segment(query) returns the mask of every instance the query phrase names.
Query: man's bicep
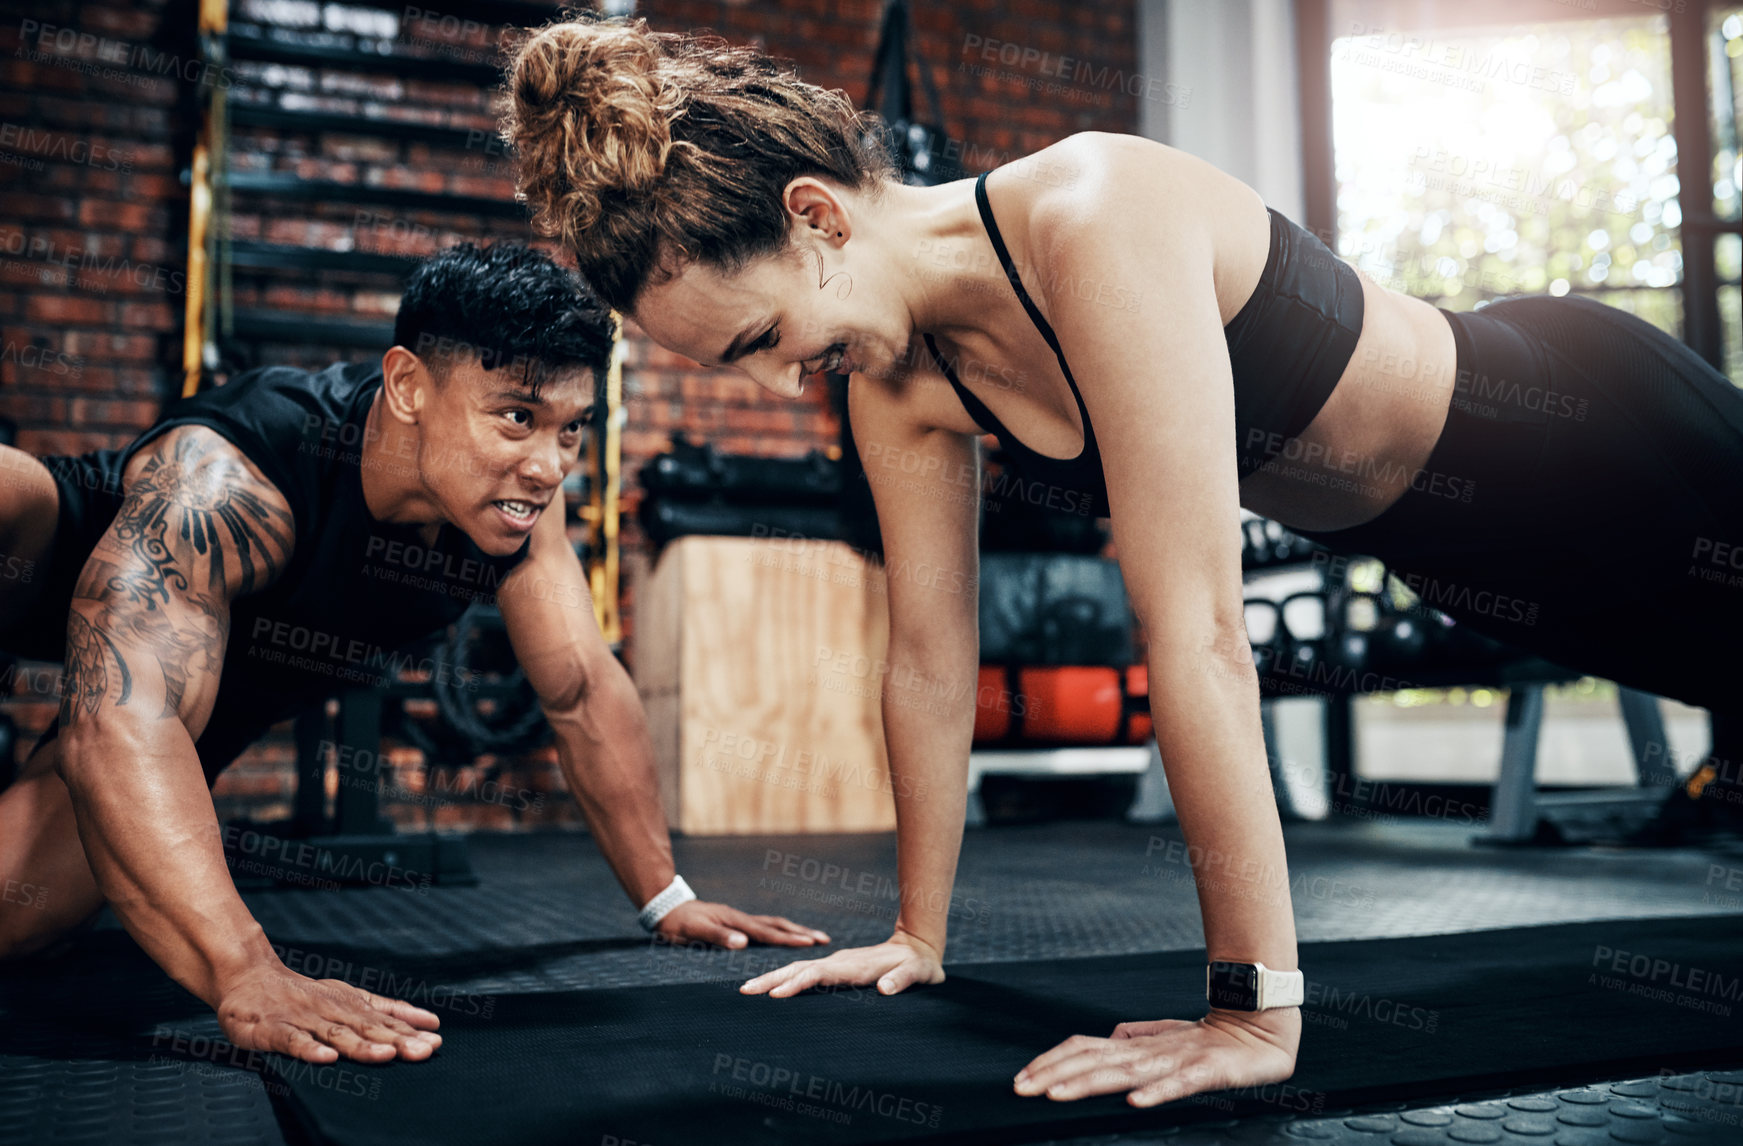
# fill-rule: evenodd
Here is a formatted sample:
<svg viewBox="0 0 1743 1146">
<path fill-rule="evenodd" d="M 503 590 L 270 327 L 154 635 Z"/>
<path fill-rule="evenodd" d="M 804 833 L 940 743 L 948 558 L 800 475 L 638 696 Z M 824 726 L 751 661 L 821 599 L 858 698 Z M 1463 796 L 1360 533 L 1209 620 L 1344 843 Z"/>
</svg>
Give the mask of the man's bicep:
<svg viewBox="0 0 1743 1146">
<path fill-rule="evenodd" d="M 125 500 L 110 530 L 148 563 L 170 555 L 180 564 L 175 572 L 185 576 L 197 561 L 206 580 L 193 588 L 231 600 L 263 589 L 282 576 L 295 546 L 295 519 L 287 499 L 234 443 L 205 425 L 175 427 L 138 450 L 129 461 L 123 476 Z M 168 554 L 171 542 L 183 542 L 186 552 Z"/>
<path fill-rule="evenodd" d="M 141 448 L 127 466 L 123 504 L 90 555 L 75 586 L 67 628 L 67 670 L 61 717 L 66 726 L 101 715 L 106 707 L 127 708 L 148 718 L 182 720 L 196 738 L 211 714 L 228 635 L 231 602 L 266 587 L 283 574 L 294 544 L 293 517 L 283 497 L 231 443 L 204 427 L 180 427 Z"/>
</svg>

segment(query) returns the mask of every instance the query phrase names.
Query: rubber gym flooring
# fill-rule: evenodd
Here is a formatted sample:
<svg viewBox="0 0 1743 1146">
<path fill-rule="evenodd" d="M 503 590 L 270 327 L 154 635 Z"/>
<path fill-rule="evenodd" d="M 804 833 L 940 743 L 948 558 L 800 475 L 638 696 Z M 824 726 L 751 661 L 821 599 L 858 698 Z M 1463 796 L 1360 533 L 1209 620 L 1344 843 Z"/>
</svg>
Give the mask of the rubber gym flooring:
<svg viewBox="0 0 1743 1146">
<path fill-rule="evenodd" d="M 478 887 L 247 891 L 248 902 L 288 964 L 320 977 L 339 977 L 422 1003 L 459 1027 L 517 994 L 738 981 L 784 962 L 788 953 L 764 947 L 738 952 L 651 947 L 590 839 L 573 835 L 472 837 Z M 289 1089 L 253 1057 L 215 1043 L 216 1020 L 152 966 L 108 919 L 51 964 L 0 975 L 0 1142 L 276 1143 L 304 1141 Z M 1743 848 L 1507 850 L 1470 847 L 1471 826 L 1434 821 L 1287 825 L 1295 910 L 1300 941 L 1375 939 L 1598 920 L 1715 915 L 1743 941 Z M 951 965 L 1129 955 L 1199 948 L 1203 934 L 1178 830 L 1081 821 L 969 831 L 965 843 L 949 952 Z M 1428 1146 L 1441 1143 L 1743 1143 L 1743 1052 L 1734 1060 L 1679 1062 L 1611 1077 L 1570 1076 L 1503 1089 L 1432 1094 L 1416 1101 L 1257 1114 L 1194 1124 L 1089 1138 L 1052 1138 L 1053 1146 L 1111 1143 L 1324 1142 Z M 894 912 L 894 847 L 889 835 L 677 840 L 679 867 L 701 896 L 822 926 L 840 947 L 886 938 Z M 1377 1021 L 1324 1007 L 1303 1033 L 1307 1054 L 1318 1026 Z M 1680 1005 L 1666 992 L 1658 1014 L 1671 1023 Z M 1593 1038 L 1626 1041 L 1628 1031 L 1594 1031 Z"/>
</svg>

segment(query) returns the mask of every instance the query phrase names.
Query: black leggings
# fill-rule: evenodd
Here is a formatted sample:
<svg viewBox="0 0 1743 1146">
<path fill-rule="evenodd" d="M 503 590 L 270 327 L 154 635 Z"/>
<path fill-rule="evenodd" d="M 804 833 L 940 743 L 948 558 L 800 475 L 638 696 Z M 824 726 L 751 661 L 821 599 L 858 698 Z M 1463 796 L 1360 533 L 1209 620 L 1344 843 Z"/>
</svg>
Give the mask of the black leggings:
<svg viewBox="0 0 1743 1146">
<path fill-rule="evenodd" d="M 1713 710 L 1743 711 L 1743 392 L 1681 342 L 1631 314 L 1579 297 L 1532 296 L 1499 301 L 1473 313 L 1445 313 L 1455 334 L 1459 377 L 1444 431 L 1404 497 L 1373 521 L 1338 531 L 1296 531 L 1336 551 L 1380 558 L 1429 604 L 1477 630 L 1573 669 Z"/>
</svg>

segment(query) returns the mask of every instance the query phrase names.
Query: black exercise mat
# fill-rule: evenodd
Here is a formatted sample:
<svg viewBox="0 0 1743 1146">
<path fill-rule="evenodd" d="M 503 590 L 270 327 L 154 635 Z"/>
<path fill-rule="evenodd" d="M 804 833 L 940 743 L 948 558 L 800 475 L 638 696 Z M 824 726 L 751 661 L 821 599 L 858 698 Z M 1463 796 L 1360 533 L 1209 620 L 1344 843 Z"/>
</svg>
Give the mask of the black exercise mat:
<svg viewBox="0 0 1743 1146">
<path fill-rule="evenodd" d="M 1010 1079 L 1030 1058 L 1072 1033 L 1106 1035 L 1118 1021 L 1203 1014 L 1202 951 L 954 967 L 948 983 L 890 998 L 853 990 L 778 1000 L 744 997 L 723 983 L 498 997 L 489 1015 L 444 1015 L 445 1046 L 428 1063 L 320 1068 L 276 1059 L 296 1118 L 313 1141 L 341 1146 L 420 1142 L 673 1146 L 741 1143 L 1012 1142 L 1258 1115 L 1300 1117 L 1362 1102 L 1426 1098 L 1491 1086 L 1647 1075 L 1743 1055 L 1743 915 L 1611 921 L 1398 939 L 1304 944 L 1300 954 L 1310 980 L 1300 1064 L 1294 1079 L 1253 1092 L 1227 1092 L 1139 1112 L 1113 1097 L 1063 1104 L 1014 1096 Z"/>
</svg>

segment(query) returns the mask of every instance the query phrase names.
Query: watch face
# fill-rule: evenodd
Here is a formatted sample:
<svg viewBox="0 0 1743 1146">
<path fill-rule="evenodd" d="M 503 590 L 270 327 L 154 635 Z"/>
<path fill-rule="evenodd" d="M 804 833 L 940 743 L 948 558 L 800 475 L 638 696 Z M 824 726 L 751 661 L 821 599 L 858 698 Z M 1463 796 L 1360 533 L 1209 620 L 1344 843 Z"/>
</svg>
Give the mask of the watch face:
<svg viewBox="0 0 1743 1146">
<path fill-rule="evenodd" d="M 1207 997 L 1210 1004 L 1216 1008 L 1231 1010 L 1254 1011 L 1258 1006 L 1258 970 L 1252 963 L 1210 962 L 1209 969 Z"/>
</svg>

